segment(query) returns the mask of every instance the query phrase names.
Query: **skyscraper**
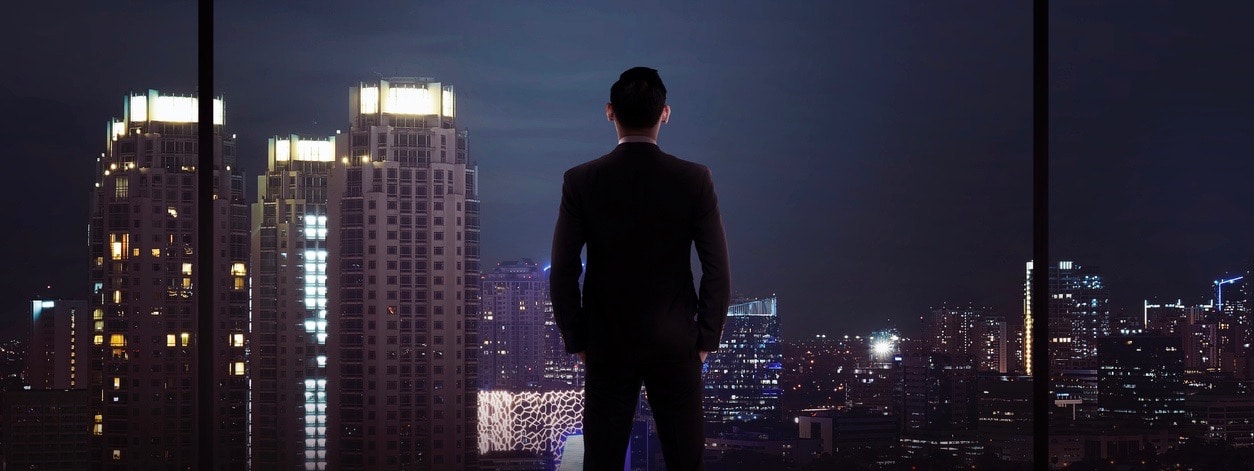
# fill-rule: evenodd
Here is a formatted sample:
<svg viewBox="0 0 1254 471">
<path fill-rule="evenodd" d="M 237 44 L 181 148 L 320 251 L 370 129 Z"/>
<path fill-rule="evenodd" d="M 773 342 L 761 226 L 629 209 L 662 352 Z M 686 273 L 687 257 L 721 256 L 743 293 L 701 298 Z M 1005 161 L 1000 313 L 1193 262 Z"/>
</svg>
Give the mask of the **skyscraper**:
<svg viewBox="0 0 1254 471">
<path fill-rule="evenodd" d="M 1097 352 L 1097 338 L 1110 334 L 1110 313 L 1104 278 L 1096 268 L 1083 266 L 1070 261 L 1062 261 L 1048 267 L 1049 302 L 1048 325 L 1051 369 L 1072 368 L 1090 364 L 1095 360 Z M 1027 265 L 1027 280 L 1025 284 L 1025 367 L 1031 374 L 1031 331 L 1032 319 L 1030 291 L 1031 280 L 1034 275 L 1033 262 L 1029 261 Z"/>
<path fill-rule="evenodd" d="M 32 300 L 32 330 L 26 358 L 26 382 L 33 389 L 79 389 L 87 387 L 91 362 L 92 321 L 85 301 L 61 300 Z"/>
<path fill-rule="evenodd" d="M 328 359 L 328 465 L 334 469 L 474 469 L 477 453 L 476 427 L 478 366 L 479 216 L 476 169 L 468 164 L 466 131 L 457 128 L 454 88 L 426 78 L 396 78 L 358 84 L 349 91 L 350 131 L 336 139 L 338 160 L 330 174 L 328 200 Z"/>
<path fill-rule="evenodd" d="M 199 142 L 197 127 L 197 97 L 168 95 L 151 90 L 125 96 L 122 118 L 109 121 L 105 151 L 97 160 L 89 233 L 93 357 L 90 383 L 93 421 L 92 454 L 95 469 L 184 469 L 197 465 L 195 416 L 198 400 L 213 401 L 214 415 L 206 418 L 214 426 L 215 462 L 222 469 L 243 469 L 246 465 L 246 382 L 245 353 L 248 324 L 248 216 L 242 176 L 236 166 L 234 137 L 223 134 L 224 110 L 222 99 L 214 99 L 214 142 Z M 200 340 L 194 333 L 199 315 L 195 274 L 209 268 L 222 283 L 214 289 L 214 338 Z M 205 228 L 198 227 L 196 196 L 200 171 L 215 172 L 213 240 L 200 240 Z M 196 344 L 202 341 L 212 342 L 214 351 L 214 398 L 197 398 Z M 214 169 L 198 168 L 197 150 L 201 145 L 213 145 Z M 197 254 L 201 248 L 216 250 L 213 267 L 200 267 Z"/>
<path fill-rule="evenodd" d="M 710 353 L 703 367 L 703 378 L 706 392 L 705 413 L 707 420 L 720 422 L 741 421 L 765 418 L 779 418 L 782 387 L 779 382 L 783 358 L 779 341 L 780 325 L 777 313 L 777 298 L 773 296 L 730 305 L 719 349 Z"/>
<path fill-rule="evenodd" d="M 979 329 L 981 325 L 981 319 L 989 315 L 989 309 L 970 303 L 960 304 L 945 304 L 938 308 L 934 308 L 925 317 L 923 325 L 924 337 L 929 352 L 948 354 L 953 361 L 960 362 L 974 363 L 979 354 Z"/>
<path fill-rule="evenodd" d="M 252 463 L 255 469 L 292 470 L 326 470 L 327 423 L 327 320 L 328 212 L 327 203 L 328 177 L 335 158 L 335 138 L 303 139 L 294 135 L 268 139 L 268 172 L 258 178 L 258 201 L 252 206 L 252 303 L 250 421 Z"/>
<path fill-rule="evenodd" d="M 498 263 L 492 272 L 482 275 L 482 294 L 479 336 L 481 347 L 480 370 L 481 374 L 480 389 L 520 391 L 540 389 L 545 381 L 546 364 L 550 353 L 546 347 L 546 323 L 553 318 L 548 293 L 547 275 L 534 260 L 524 259 L 520 261 L 505 261 Z"/>
</svg>

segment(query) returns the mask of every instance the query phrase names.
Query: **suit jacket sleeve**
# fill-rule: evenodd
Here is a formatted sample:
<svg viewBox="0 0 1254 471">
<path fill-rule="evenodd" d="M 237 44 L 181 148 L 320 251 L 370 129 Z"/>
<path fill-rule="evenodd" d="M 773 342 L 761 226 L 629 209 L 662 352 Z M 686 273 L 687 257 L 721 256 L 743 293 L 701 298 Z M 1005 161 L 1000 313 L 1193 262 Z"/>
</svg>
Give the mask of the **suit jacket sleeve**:
<svg viewBox="0 0 1254 471">
<path fill-rule="evenodd" d="M 571 181 L 571 171 L 564 174 L 559 213 L 553 239 L 550 274 L 550 294 L 555 320 L 562 336 L 567 353 L 576 353 L 585 351 L 587 347 L 587 327 L 586 314 L 583 309 L 578 280 L 583 270 L 580 255 L 586 240 L 584 229 L 584 219 L 575 188 Z"/>
<path fill-rule="evenodd" d="M 696 319 L 699 327 L 698 345 L 699 351 L 713 351 L 718 348 L 730 301 L 731 286 L 729 260 L 725 233 L 711 174 L 708 167 L 703 167 L 701 190 L 695 218 L 694 243 L 700 262 L 702 272 L 699 288 Z"/>
</svg>

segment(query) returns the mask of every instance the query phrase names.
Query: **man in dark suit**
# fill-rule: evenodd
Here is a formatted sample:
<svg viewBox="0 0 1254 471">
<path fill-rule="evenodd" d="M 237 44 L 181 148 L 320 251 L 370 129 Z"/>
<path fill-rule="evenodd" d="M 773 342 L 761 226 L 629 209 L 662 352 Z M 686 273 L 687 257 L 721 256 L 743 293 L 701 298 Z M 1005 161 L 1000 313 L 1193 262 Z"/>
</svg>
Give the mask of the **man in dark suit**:
<svg viewBox="0 0 1254 471">
<path fill-rule="evenodd" d="M 565 171 L 559 215 L 554 236 L 550 277 L 553 311 L 568 353 L 577 354 L 586 366 L 584 423 L 585 470 L 623 470 L 631 427 L 642 382 L 656 421 L 664 457 L 669 470 L 703 470 L 704 434 L 701 369 L 707 353 L 717 349 L 730 300 L 729 262 L 723 226 L 709 168 L 665 154 L 657 145 L 658 128 L 671 117 L 664 86 L 655 69 L 638 67 L 626 70 L 612 87 L 605 117 L 615 125 L 620 141 L 611 153 Z M 694 288 L 690 257 L 695 245 L 702 271 L 699 292 Z M 580 292 L 581 250 L 587 245 L 586 275 Z"/>
</svg>

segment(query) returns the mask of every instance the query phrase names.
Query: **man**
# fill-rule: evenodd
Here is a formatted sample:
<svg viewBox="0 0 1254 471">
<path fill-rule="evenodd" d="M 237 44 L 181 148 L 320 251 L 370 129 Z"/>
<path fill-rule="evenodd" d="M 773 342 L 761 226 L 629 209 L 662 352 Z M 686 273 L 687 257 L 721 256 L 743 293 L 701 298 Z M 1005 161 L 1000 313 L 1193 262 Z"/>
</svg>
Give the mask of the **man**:
<svg viewBox="0 0 1254 471">
<path fill-rule="evenodd" d="M 554 314 L 568 353 L 577 354 L 586 366 L 584 423 L 585 470 L 623 470 L 633 418 L 642 382 L 656 421 L 668 470 L 704 470 L 701 364 L 718 346 L 730 300 L 729 263 L 723 226 L 709 168 L 665 154 L 657 145 L 658 129 L 671 117 L 664 86 L 656 70 L 639 66 L 625 71 L 612 87 L 605 117 L 614 124 L 620 141 L 611 153 L 566 171 L 552 251 L 551 292 Z M 690 258 L 695 245 L 702 271 L 699 293 L 694 290 Z M 578 279 L 582 271 L 580 252 L 587 245 L 586 273 L 581 294 Z"/>
</svg>

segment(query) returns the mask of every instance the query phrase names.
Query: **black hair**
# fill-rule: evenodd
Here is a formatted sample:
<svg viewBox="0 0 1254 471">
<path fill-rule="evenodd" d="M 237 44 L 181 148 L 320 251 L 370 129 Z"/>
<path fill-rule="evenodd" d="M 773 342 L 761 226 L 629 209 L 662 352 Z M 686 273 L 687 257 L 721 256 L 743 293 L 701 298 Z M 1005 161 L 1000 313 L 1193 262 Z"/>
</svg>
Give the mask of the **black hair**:
<svg viewBox="0 0 1254 471">
<path fill-rule="evenodd" d="M 625 129 L 648 129 L 653 127 L 659 120 L 666 102 L 666 89 L 657 71 L 647 67 L 634 67 L 623 72 L 611 88 L 610 102 L 618 122 Z"/>
</svg>

